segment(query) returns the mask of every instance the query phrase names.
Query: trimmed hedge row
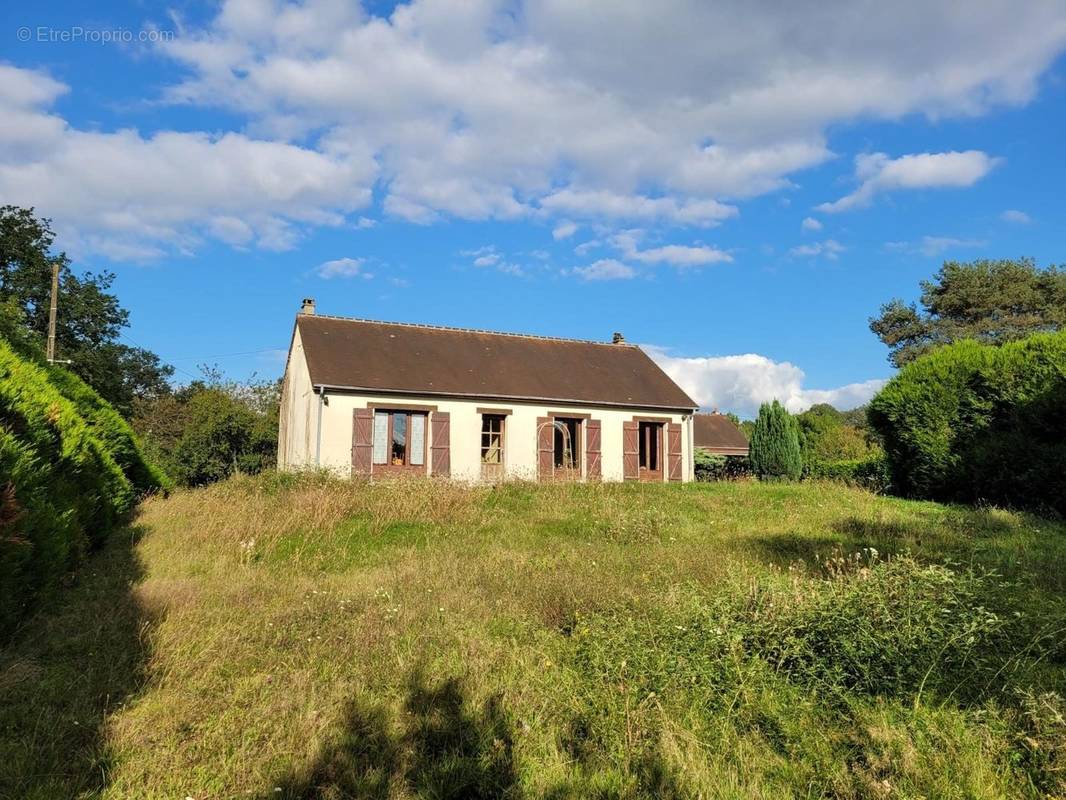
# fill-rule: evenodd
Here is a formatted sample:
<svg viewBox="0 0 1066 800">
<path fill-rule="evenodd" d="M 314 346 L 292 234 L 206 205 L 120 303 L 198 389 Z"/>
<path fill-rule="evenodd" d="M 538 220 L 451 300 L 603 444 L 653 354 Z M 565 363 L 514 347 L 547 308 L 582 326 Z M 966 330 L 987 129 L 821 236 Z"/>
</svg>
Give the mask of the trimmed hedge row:
<svg viewBox="0 0 1066 800">
<path fill-rule="evenodd" d="M 0 339 L 0 633 L 10 630 L 30 606 L 35 596 L 73 568 L 89 548 L 102 542 L 133 508 L 139 493 L 164 488 L 167 480 L 143 460 L 129 427 L 106 412 L 110 409 L 87 385 L 65 379 L 60 370 L 18 355 L 5 340 Z M 79 398 L 75 401 L 66 395 L 67 390 Z"/>
<path fill-rule="evenodd" d="M 965 341 L 942 347 L 906 366 L 871 402 L 868 414 L 871 424 L 882 435 L 895 490 L 907 496 L 970 502 L 987 502 L 1066 515 L 1066 330 L 997 346 Z"/>
</svg>

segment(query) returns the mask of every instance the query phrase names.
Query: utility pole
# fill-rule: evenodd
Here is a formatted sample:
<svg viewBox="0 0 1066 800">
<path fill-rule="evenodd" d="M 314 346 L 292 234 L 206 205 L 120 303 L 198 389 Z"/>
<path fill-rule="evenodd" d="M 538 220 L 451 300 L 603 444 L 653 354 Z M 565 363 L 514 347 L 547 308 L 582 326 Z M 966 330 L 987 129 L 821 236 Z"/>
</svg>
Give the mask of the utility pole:
<svg viewBox="0 0 1066 800">
<path fill-rule="evenodd" d="M 47 341 L 46 358 L 49 363 L 54 363 L 55 359 L 55 347 L 59 272 L 59 265 L 57 261 L 52 267 L 52 278 L 48 333 Z"/>
</svg>

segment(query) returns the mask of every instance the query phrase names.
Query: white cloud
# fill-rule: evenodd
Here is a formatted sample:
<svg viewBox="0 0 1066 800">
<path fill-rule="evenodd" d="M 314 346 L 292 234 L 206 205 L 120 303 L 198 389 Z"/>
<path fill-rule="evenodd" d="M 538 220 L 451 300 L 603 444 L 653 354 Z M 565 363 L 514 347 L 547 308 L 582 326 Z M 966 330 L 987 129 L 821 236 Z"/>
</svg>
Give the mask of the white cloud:
<svg viewBox="0 0 1066 800">
<path fill-rule="evenodd" d="M 837 241 L 833 239 L 826 239 L 824 241 L 796 246 L 790 249 L 789 253 L 793 256 L 804 257 L 815 257 L 822 256 L 831 260 L 836 260 L 840 254 L 847 249 Z"/>
<path fill-rule="evenodd" d="M 216 135 L 163 131 L 147 137 L 130 128 L 110 133 L 76 130 L 43 108 L 66 88 L 41 74 L 3 66 L 0 84 L 12 81 L 0 94 L 0 195 L 10 202 L 35 207 L 55 220 L 62 245 L 75 252 L 95 252 L 117 260 L 149 260 L 170 253 L 187 253 L 206 236 L 235 245 L 277 250 L 292 248 L 304 227 L 342 224 L 346 213 L 369 203 L 376 167 L 365 155 L 323 151 L 231 133 Z M 32 131 L 35 141 L 25 140 Z"/>
<path fill-rule="evenodd" d="M 657 346 L 642 346 L 650 357 L 704 409 L 717 408 L 724 411 L 731 411 L 743 417 L 753 417 L 762 403 L 778 399 L 791 412 L 798 413 L 817 403 L 828 403 L 843 411 L 865 404 L 886 382 L 876 379 L 828 389 L 813 389 L 804 387 L 805 375 L 802 369 L 788 362 L 776 362 L 759 354 L 699 357 L 676 357 Z"/>
<path fill-rule="evenodd" d="M 324 262 L 317 267 L 316 272 L 319 277 L 324 279 L 361 277 L 368 280 L 374 276 L 364 270 L 365 260 L 355 258 L 345 257 Z"/>
<path fill-rule="evenodd" d="M 922 255 L 928 257 L 936 257 L 949 250 L 964 248 L 979 248 L 987 246 L 987 242 L 983 240 L 938 236 L 925 235 L 917 242 L 892 242 L 886 243 L 885 248 L 888 250 Z"/>
<path fill-rule="evenodd" d="M 328 0 L 276 7 L 229 0 L 214 20 L 159 48 L 189 68 L 190 77 L 168 93 L 177 102 L 224 105 L 251 118 L 252 129 L 290 138 L 322 130 L 329 145 L 373 154 L 382 166 L 386 209 L 407 219 L 430 220 L 440 213 L 478 219 L 546 212 L 577 219 L 587 216 L 710 225 L 736 213 L 722 198 L 744 198 L 788 185 L 790 174 L 828 159 L 824 131 L 834 123 L 862 118 L 896 119 L 915 112 L 932 118 L 979 114 L 999 105 L 1026 103 L 1035 93 L 1039 76 L 1066 46 L 1066 12 L 1057 2 L 1018 3 L 1002 0 L 963 7 L 950 0 L 916 1 L 912 11 L 867 0 L 846 14 L 828 5 L 677 2 L 666 8 L 630 1 L 603 7 L 552 0 L 518 6 L 489 0 L 460 5 L 437 0 L 418 0 L 397 6 L 387 18 L 365 13 L 358 5 Z"/>
<path fill-rule="evenodd" d="M 553 237 L 556 241 L 568 238 L 574 235 L 578 229 L 578 225 L 570 221 L 562 221 L 553 229 L 552 234 Z"/>
<path fill-rule="evenodd" d="M 625 260 L 649 264 L 657 264 L 664 263 L 679 267 L 686 267 L 733 261 L 732 257 L 727 253 L 717 248 L 704 245 L 693 246 L 672 244 L 644 249 L 639 249 L 639 242 L 644 232 L 639 230 L 629 230 L 613 235 L 610 240 L 611 245 L 619 250 Z"/>
<path fill-rule="evenodd" d="M 632 267 L 614 259 L 601 259 L 588 266 L 573 268 L 570 272 L 587 281 L 620 280 L 634 278 L 637 273 Z"/>
<path fill-rule="evenodd" d="M 823 223 L 812 217 L 806 217 L 801 224 L 801 230 L 805 232 L 815 232 L 823 230 Z"/>
<path fill-rule="evenodd" d="M 1012 223 L 1019 224 L 1028 224 L 1032 222 L 1031 217 L 1026 213 L 1022 211 L 1014 209 L 1009 209 L 1002 212 L 1000 216 L 1001 220 Z"/>
<path fill-rule="evenodd" d="M 687 225 L 712 226 L 739 213 L 736 207 L 713 200 L 690 200 L 680 201 L 671 197 L 649 197 L 637 194 L 623 194 L 607 191 L 581 191 L 570 189 L 563 189 L 541 199 L 540 204 L 542 209 L 552 213 L 565 213 L 578 216 L 651 222 L 666 222 Z"/>
<path fill-rule="evenodd" d="M 789 186 L 791 175 L 832 158 L 825 135 L 832 125 L 863 119 L 970 116 L 1031 100 L 1042 75 L 1066 47 L 1066 10 L 1060 2 L 913 0 L 910 7 L 865 0 L 844 13 L 831 4 L 760 4 L 682 0 L 667 7 L 627 0 L 605 6 L 553 0 L 518 5 L 498 0 L 465 3 L 419 0 L 397 5 L 385 17 L 343 0 L 307 0 L 298 4 L 225 0 L 204 23 L 179 26 L 181 35 L 155 49 L 183 69 L 181 82 L 163 89 L 164 100 L 192 108 L 223 108 L 238 132 L 78 130 L 52 110 L 67 86 L 39 73 L 6 66 L 0 78 L 0 197 L 47 210 L 64 236 L 80 243 L 99 237 L 115 246 L 186 253 L 220 232 L 238 247 L 288 247 L 314 225 L 344 225 L 377 194 L 386 214 L 424 225 L 452 216 L 468 219 L 538 218 L 707 227 L 729 220 L 743 199 Z M 868 194 L 911 185 L 887 172 L 845 205 L 866 202 Z M 216 215 L 242 221 L 252 237 L 235 225 L 212 227 Z"/>
<path fill-rule="evenodd" d="M 525 270 L 518 264 L 508 261 L 495 245 L 488 245 L 476 249 L 460 251 L 460 255 L 471 257 L 473 266 L 481 268 L 493 268 L 501 273 L 519 276 L 525 275 Z"/>
<path fill-rule="evenodd" d="M 962 152 L 925 153 L 905 155 L 894 159 L 883 153 L 860 154 L 855 160 L 855 176 L 862 184 L 853 192 L 835 201 L 821 204 L 816 209 L 828 213 L 836 213 L 868 205 L 876 194 L 904 189 L 969 187 L 985 176 L 1000 160 L 989 156 L 982 151 L 970 150 Z"/>
</svg>

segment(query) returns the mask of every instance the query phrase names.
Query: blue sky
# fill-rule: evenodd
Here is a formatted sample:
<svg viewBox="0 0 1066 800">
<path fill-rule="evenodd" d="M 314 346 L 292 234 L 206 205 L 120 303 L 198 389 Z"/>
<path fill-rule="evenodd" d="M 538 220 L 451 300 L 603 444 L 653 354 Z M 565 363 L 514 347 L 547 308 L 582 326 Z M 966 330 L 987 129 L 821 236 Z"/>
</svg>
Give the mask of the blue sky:
<svg viewBox="0 0 1066 800">
<path fill-rule="evenodd" d="M 222 4 L 55 3 L 44 9 L 7 6 L 0 13 L 0 199 L 49 215 L 76 267 L 116 272 L 116 290 L 132 315 L 128 338 L 159 353 L 186 381 L 200 363 L 216 364 L 234 377 L 278 375 L 300 297 L 314 296 L 322 313 L 608 340 L 616 329 L 642 345 L 704 405 L 750 414 L 759 402 L 778 396 L 796 410 L 824 399 L 843 407 L 863 402 L 892 371 L 866 320 L 893 296 L 911 300 L 944 259 L 1033 256 L 1042 264 L 1061 262 L 1066 108 L 1066 8 L 1060 3 L 894 4 L 789 4 L 787 9 L 755 11 L 744 4 L 606 4 L 474 2 L 457 7 L 429 0 L 399 6 L 314 0 L 298 5 L 241 0 Z"/>
</svg>

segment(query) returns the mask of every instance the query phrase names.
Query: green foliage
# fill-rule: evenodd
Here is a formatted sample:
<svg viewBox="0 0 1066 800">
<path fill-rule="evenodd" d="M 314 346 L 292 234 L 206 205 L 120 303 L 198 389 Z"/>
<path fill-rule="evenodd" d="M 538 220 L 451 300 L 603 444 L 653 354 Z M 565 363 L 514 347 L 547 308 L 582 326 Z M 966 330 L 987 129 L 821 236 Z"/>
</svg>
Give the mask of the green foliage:
<svg viewBox="0 0 1066 800">
<path fill-rule="evenodd" d="M 694 460 L 695 476 L 697 481 L 710 481 L 735 480 L 749 476 L 751 472 L 749 460 L 744 457 L 732 456 L 710 453 L 698 447 L 694 453 Z"/>
<path fill-rule="evenodd" d="M 99 544 L 133 507 L 137 489 L 155 488 L 155 476 L 137 454 L 134 440 L 125 438 L 102 402 L 87 421 L 78 406 L 93 406 L 90 389 L 61 377 L 61 371 L 19 356 L 4 340 L 0 339 L 0 474 L 3 478 L 4 525 L 0 538 L 0 630 L 8 630 L 24 612 L 37 592 L 51 585 L 74 566 L 90 546 Z M 77 402 L 67 397 L 64 391 L 71 390 L 79 396 Z M 123 473 L 123 461 L 133 479 Z"/>
<path fill-rule="evenodd" d="M 810 727 L 841 728 L 864 708 L 974 708 L 980 718 L 1005 702 L 1018 740 L 1023 729 L 1033 732 L 1012 756 L 1034 753 L 1025 778 L 1060 789 L 1054 770 L 1064 755 L 1060 696 L 1028 693 L 1041 676 L 1041 661 L 1062 658 L 1062 642 L 1045 632 L 1060 627 L 1042 610 L 1025 608 L 1010 584 L 991 572 L 948 564 L 926 564 L 906 555 L 883 561 L 872 548 L 849 556 L 836 553 L 812 567 L 797 563 L 786 573 L 764 574 L 728 592 L 709 595 L 693 590 L 652 611 L 624 607 L 579 618 L 573 634 L 572 665 L 577 675 L 575 738 L 568 743 L 577 758 L 606 752 L 608 763 L 621 761 L 634 748 L 630 727 L 644 727 L 644 741 L 655 743 L 657 720 L 672 713 L 682 714 L 688 727 L 706 732 L 708 750 L 746 741 L 753 732 L 760 744 L 768 740 L 782 754 L 824 785 L 835 780 L 833 797 L 868 796 L 861 771 L 852 769 L 836 775 L 832 766 L 855 757 L 849 748 L 876 749 L 853 740 L 820 751 Z M 899 786 L 900 796 L 942 796 L 927 775 L 896 765 L 892 782 L 913 781 L 915 786 Z M 912 749 L 908 760 L 929 757 L 928 746 Z M 934 774 L 948 766 L 938 759 Z"/>
<path fill-rule="evenodd" d="M 1036 333 L 1060 330 L 1066 325 L 1066 271 L 1054 266 L 1042 270 L 1032 259 L 979 260 L 969 263 L 945 262 L 933 281 L 922 281 L 921 309 L 897 299 L 882 306 L 879 316 L 870 320 L 870 329 L 891 349 L 889 360 L 898 368 L 939 346 L 966 339 L 973 339 L 987 343 L 1001 343 L 1021 339 Z"/>
<path fill-rule="evenodd" d="M 775 399 L 772 404 L 762 404 L 750 440 L 750 460 L 753 473 L 763 480 L 781 479 L 798 480 L 802 474 L 803 464 L 799 431 L 796 419 Z"/>
<path fill-rule="evenodd" d="M 870 441 L 862 429 L 851 423 L 845 415 L 828 404 L 818 404 L 796 416 L 797 423 L 800 431 L 805 463 L 809 464 L 816 461 L 830 461 L 865 458 L 877 450 Z"/>
<path fill-rule="evenodd" d="M 0 302 L 7 303 L 5 333 L 9 341 L 19 344 L 9 330 L 12 323 L 23 330 L 18 339 L 27 334 L 42 348 L 47 334 L 52 268 L 57 265 L 60 271 L 59 310 L 57 321 L 57 358 L 72 361 L 70 368 L 122 413 L 129 415 L 134 399 L 167 392 L 167 380 L 174 370 L 146 350 L 117 342 L 122 329 L 128 325 L 128 313 L 110 290 L 115 275 L 108 273 L 75 275 L 66 255 L 51 253 L 54 237 L 49 220 L 36 218 L 32 209 L 3 206 L 0 210 Z"/>
<path fill-rule="evenodd" d="M 167 455 L 175 475 L 183 485 L 197 486 L 221 480 L 235 473 L 254 474 L 275 465 L 278 429 L 277 385 L 273 383 L 245 386 L 217 383 L 211 385 L 199 384 L 185 393 L 177 402 L 183 422 L 180 435 L 174 442 L 173 431 L 161 431 L 160 448 L 166 447 L 168 434 L 172 448 Z"/>
<path fill-rule="evenodd" d="M 906 366 L 874 399 L 869 408 L 870 421 L 883 437 L 894 484 L 904 495 L 978 502 L 990 502 L 1066 513 L 1066 391 L 1066 331 L 994 347 L 967 340 L 941 349 Z"/>
<path fill-rule="evenodd" d="M 808 477 L 831 480 L 866 489 L 878 493 L 888 493 L 891 489 L 891 474 L 887 460 L 882 452 L 864 458 L 814 461 L 808 465 Z"/>
</svg>

